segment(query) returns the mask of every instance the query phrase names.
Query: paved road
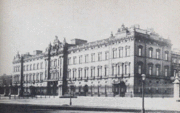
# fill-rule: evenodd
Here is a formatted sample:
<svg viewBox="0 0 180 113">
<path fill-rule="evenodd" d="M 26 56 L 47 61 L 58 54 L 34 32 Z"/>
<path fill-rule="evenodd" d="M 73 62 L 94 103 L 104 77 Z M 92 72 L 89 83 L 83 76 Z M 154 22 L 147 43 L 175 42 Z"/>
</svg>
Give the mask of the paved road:
<svg viewBox="0 0 180 113">
<path fill-rule="evenodd" d="M 140 98 L 130 98 L 112 97 L 79 97 L 77 98 L 73 98 L 72 100 L 72 104 L 75 106 L 93 107 L 112 108 L 131 109 L 141 109 L 142 103 L 142 99 Z M 13 98 L 9 99 L 6 97 L 1 97 L 0 103 L 9 103 L 20 104 L 24 104 L 43 105 L 65 105 L 69 105 L 69 98 L 63 98 L 53 97 L 39 98 L 19 99 L 15 99 Z M 176 102 L 173 98 L 145 98 L 145 109 L 148 110 L 173 110 L 180 111 L 180 102 Z M 52 111 L 48 113 L 54 112 L 56 113 L 56 111 Z M 41 112 L 40 110 L 39 112 Z"/>
</svg>

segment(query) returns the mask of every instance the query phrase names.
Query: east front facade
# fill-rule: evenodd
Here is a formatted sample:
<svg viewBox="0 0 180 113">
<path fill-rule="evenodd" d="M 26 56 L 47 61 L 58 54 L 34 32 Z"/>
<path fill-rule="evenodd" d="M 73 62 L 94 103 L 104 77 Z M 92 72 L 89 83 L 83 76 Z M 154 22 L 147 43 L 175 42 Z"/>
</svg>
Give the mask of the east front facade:
<svg viewBox="0 0 180 113">
<path fill-rule="evenodd" d="M 152 30 L 144 30 L 139 28 L 139 26 L 133 26 L 128 28 L 122 25 L 113 36 L 112 32 L 109 38 L 92 42 L 88 42 L 82 39 L 75 39 L 71 40 L 71 43 L 67 43 L 65 38 L 61 43 L 56 35 L 54 42 L 48 46 L 44 52 L 36 50 L 33 55 L 29 54 L 29 53 L 21 55 L 19 53 L 14 57 L 13 64 L 13 82 L 14 92 L 12 89 L 11 93 L 22 95 L 26 94 L 41 95 L 55 95 L 62 96 L 71 93 L 78 96 L 104 96 L 137 97 L 142 95 L 142 74 L 146 74 L 145 85 L 145 95 L 150 96 L 169 97 L 173 96 L 173 74 L 174 66 L 172 66 L 172 60 L 171 41 L 168 39 L 164 39 Z"/>
</svg>

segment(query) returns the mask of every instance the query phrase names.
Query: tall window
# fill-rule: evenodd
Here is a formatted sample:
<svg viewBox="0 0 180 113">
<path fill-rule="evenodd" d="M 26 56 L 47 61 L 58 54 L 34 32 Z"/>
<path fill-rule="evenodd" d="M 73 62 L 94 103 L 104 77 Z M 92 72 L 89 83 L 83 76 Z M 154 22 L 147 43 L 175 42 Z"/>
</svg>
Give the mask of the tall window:
<svg viewBox="0 0 180 113">
<path fill-rule="evenodd" d="M 68 72 L 68 77 L 66 78 L 71 78 L 71 69 L 69 69 Z"/>
<path fill-rule="evenodd" d="M 117 56 L 117 49 L 114 48 L 113 51 L 113 58 L 116 58 Z"/>
<path fill-rule="evenodd" d="M 119 57 L 123 57 L 123 47 L 119 47 Z"/>
<path fill-rule="evenodd" d="M 23 66 L 23 71 L 25 71 L 25 66 Z"/>
<path fill-rule="evenodd" d="M 102 67 L 100 65 L 97 69 L 98 73 L 98 77 L 101 76 L 102 76 Z"/>
<path fill-rule="evenodd" d="M 87 63 L 89 58 L 88 59 L 88 54 L 86 54 L 85 57 L 85 63 Z"/>
<path fill-rule="evenodd" d="M 75 55 L 73 58 L 73 64 L 76 64 L 77 63 L 77 59 Z"/>
<path fill-rule="evenodd" d="M 40 76 L 40 80 L 43 80 L 43 73 L 41 73 Z"/>
<path fill-rule="evenodd" d="M 127 68 L 128 68 L 126 64 L 125 66 L 125 75 L 127 75 Z"/>
<path fill-rule="evenodd" d="M 104 69 L 105 74 L 105 78 L 108 74 L 108 67 L 106 65 Z"/>
<path fill-rule="evenodd" d="M 160 74 L 160 65 L 156 65 L 156 75 L 159 76 Z"/>
<path fill-rule="evenodd" d="M 68 57 L 68 64 L 71 64 L 71 57 Z"/>
<path fill-rule="evenodd" d="M 43 62 L 41 62 L 40 67 L 42 70 L 43 68 Z"/>
<path fill-rule="evenodd" d="M 28 73 L 26 76 L 26 81 L 28 81 Z"/>
<path fill-rule="evenodd" d="M 109 52 L 107 50 L 105 53 L 105 60 L 108 60 L 109 58 Z"/>
<path fill-rule="evenodd" d="M 152 65 L 149 65 L 149 75 L 152 75 Z"/>
<path fill-rule="evenodd" d="M 57 64 L 57 59 L 55 59 L 54 61 L 54 65 L 56 68 Z"/>
<path fill-rule="evenodd" d="M 95 60 L 95 53 L 92 53 L 91 56 L 91 61 L 94 62 Z"/>
<path fill-rule="evenodd" d="M 126 51 L 125 52 L 126 56 L 130 56 L 130 46 L 126 46 Z"/>
<path fill-rule="evenodd" d="M 138 56 L 142 56 L 142 46 L 139 46 L 138 49 Z"/>
<path fill-rule="evenodd" d="M 76 69 L 73 69 L 73 78 L 77 77 L 76 76 Z"/>
<path fill-rule="evenodd" d="M 78 73 L 78 77 L 81 78 L 82 76 L 82 69 L 80 67 L 78 71 L 80 71 Z"/>
<path fill-rule="evenodd" d="M 165 76 L 168 76 L 168 66 L 165 66 Z"/>
<path fill-rule="evenodd" d="M 35 64 L 33 64 L 33 70 L 35 70 Z"/>
<path fill-rule="evenodd" d="M 151 48 L 149 48 L 149 57 L 152 58 L 153 49 Z"/>
<path fill-rule="evenodd" d="M 36 78 L 36 80 L 39 80 L 39 73 L 37 73 Z"/>
<path fill-rule="evenodd" d="M 160 59 L 160 50 L 158 48 L 156 51 L 156 58 L 159 59 Z"/>
<path fill-rule="evenodd" d="M 102 52 L 99 52 L 98 55 L 98 61 L 101 61 L 102 59 Z"/>
<path fill-rule="evenodd" d="M 142 67 L 143 63 L 141 62 L 139 62 L 138 65 L 138 74 L 142 74 Z"/>
<path fill-rule="evenodd" d="M 168 60 L 168 51 L 166 51 L 165 54 L 165 60 Z"/>
<path fill-rule="evenodd" d="M 26 68 L 27 72 L 29 69 L 29 65 L 27 65 Z"/>
<path fill-rule="evenodd" d="M 39 63 L 37 63 L 37 69 L 39 69 Z"/>
<path fill-rule="evenodd" d="M 84 78 L 88 77 L 88 69 L 87 66 L 84 70 Z"/>
<path fill-rule="evenodd" d="M 79 64 L 83 63 L 82 62 L 82 55 L 80 55 L 79 58 Z"/>
<path fill-rule="evenodd" d="M 91 77 L 94 77 L 95 75 L 95 67 L 91 67 Z"/>
</svg>

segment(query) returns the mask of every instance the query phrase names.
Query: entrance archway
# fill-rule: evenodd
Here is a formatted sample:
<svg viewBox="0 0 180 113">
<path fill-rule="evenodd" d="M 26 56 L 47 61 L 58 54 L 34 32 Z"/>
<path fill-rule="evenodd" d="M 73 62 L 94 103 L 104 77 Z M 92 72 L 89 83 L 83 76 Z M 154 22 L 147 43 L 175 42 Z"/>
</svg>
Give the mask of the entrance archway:
<svg viewBox="0 0 180 113">
<path fill-rule="evenodd" d="M 85 97 L 86 96 L 88 92 L 88 85 L 86 85 L 83 87 L 84 93 Z"/>
<path fill-rule="evenodd" d="M 116 94 L 117 95 L 121 96 L 119 97 L 124 97 L 126 92 L 126 86 L 124 82 L 121 82 L 117 84 L 113 84 L 114 88 L 113 92 L 115 97 Z"/>
</svg>

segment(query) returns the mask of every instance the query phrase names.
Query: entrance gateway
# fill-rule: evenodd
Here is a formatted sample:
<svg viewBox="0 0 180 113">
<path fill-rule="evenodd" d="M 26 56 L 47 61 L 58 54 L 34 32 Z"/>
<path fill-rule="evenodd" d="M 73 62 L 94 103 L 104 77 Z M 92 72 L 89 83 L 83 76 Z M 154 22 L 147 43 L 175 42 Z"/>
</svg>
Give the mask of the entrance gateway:
<svg viewBox="0 0 180 113">
<path fill-rule="evenodd" d="M 117 95 L 119 95 L 121 97 L 125 97 L 126 90 L 126 86 L 124 82 L 124 81 L 119 82 L 121 83 L 114 83 L 113 85 L 114 89 L 113 87 L 114 96 Z"/>
</svg>

